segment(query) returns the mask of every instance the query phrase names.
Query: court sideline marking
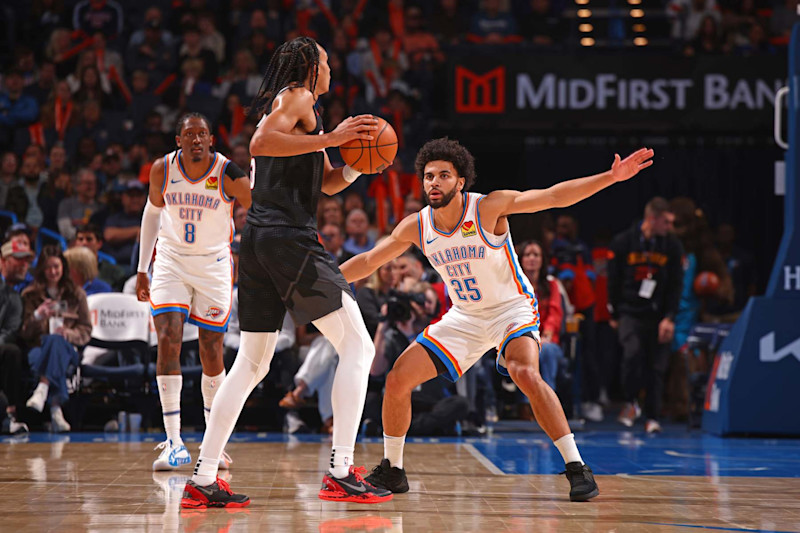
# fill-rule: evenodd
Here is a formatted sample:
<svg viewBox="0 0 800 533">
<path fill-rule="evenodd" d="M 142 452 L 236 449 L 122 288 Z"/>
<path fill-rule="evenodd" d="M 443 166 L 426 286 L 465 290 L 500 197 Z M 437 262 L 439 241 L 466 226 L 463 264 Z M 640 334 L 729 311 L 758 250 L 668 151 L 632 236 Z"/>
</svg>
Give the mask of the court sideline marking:
<svg viewBox="0 0 800 533">
<path fill-rule="evenodd" d="M 462 444 L 461 446 L 465 448 L 470 454 L 488 470 L 495 475 L 499 475 L 504 476 L 507 474 L 499 468 L 489 459 L 479 451 L 475 448 L 473 444 Z"/>
</svg>

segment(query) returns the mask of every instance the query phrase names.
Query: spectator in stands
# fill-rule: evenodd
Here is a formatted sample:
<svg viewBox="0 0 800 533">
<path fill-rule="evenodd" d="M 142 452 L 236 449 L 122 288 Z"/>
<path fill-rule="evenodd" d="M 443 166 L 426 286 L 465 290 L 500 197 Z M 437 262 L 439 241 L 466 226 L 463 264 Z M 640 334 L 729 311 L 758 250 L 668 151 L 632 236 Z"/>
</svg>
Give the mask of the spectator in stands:
<svg viewBox="0 0 800 533">
<path fill-rule="evenodd" d="M 231 85 L 228 90 L 228 94 L 236 94 L 242 102 L 249 103 L 257 93 L 263 77 L 259 73 L 255 58 L 249 50 L 245 49 L 240 49 L 235 54 L 233 60 L 233 66 L 229 71 L 226 77 L 226 82 Z"/>
<path fill-rule="evenodd" d="M 44 106 L 55 87 L 56 77 L 56 70 L 55 65 L 52 61 L 45 59 L 39 63 L 38 77 L 35 83 L 26 87 L 23 93 L 35 99 L 40 109 Z"/>
<path fill-rule="evenodd" d="M 72 240 L 76 235 L 76 229 L 88 223 L 90 218 L 100 207 L 96 199 L 97 195 L 97 181 L 94 171 L 84 168 L 79 170 L 76 177 L 75 195 L 63 200 L 58 207 L 58 230 L 65 239 Z"/>
<path fill-rule="evenodd" d="M 240 168 L 248 172 L 250 168 L 250 158 L 249 147 L 247 143 L 242 142 L 234 145 L 231 154 L 231 160 Z"/>
<path fill-rule="evenodd" d="M 547 275 L 545 266 L 549 260 L 539 241 L 528 241 L 518 246 L 518 254 L 523 271 L 534 287 L 534 291 L 538 301 L 538 307 L 540 322 L 540 329 L 541 349 L 539 355 L 539 367 L 540 373 L 545 382 L 555 391 L 559 366 L 564 360 L 563 350 L 560 345 L 560 334 L 564 325 L 564 313 L 557 280 Z"/>
<path fill-rule="evenodd" d="M 529 12 L 523 19 L 521 25 L 521 33 L 524 38 L 533 42 L 534 44 L 545 47 L 550 47 L 562 43 L 566 34 L 568 29 L 565 24 L 566 21 L 552 4 L 550 0 L 530 0 L 529 5 Z"/>
<path fill-rule="evenodd" d="M 381 315 L 381 308 L 387 301 L 390 290 L 396 285 L 394 272 L 395 268 L 394 261 L 383 265 L 369 277 L 367 281 L 357 292 L 356 299 L 370 336 L 374 337 Z"/>
<path fill-rule="evenodd" d="M 780 42 L 784 44 L 788 44 L 793 26 L 800 20 L 800 14 L 798 14 L 798 0 L 785 0 L 782 4 L 779 3 L 773 8 L 770 20 L 770 29 L 772 34 L 779 38 Z"/>
<path fill-rule="evenodd" d="M 87 297 L 93 294 L 113 292 L 111 286 L 105 281 L 98 279 L 98 260 L 94 253 L 86 247 L 81 246 L 77 246 L 69 249 L 64 252 L 64 256 L 67 261 L 72 281 L 78 287 L 82 287 Z"/>
<path fill-rule="evenodd" d="M 128 270 L 132 263 L 132 254 L 138 238 L 141 216 L 146 200 L 145 188 L 139 181 L 128 182 L 127 187 L 122 194 L 122 211 L 109 216 L 106 222 L 104 232 L 105 247 L 108 253 L 116 260 L 117 264 Z"/>
<path fill-rule="evenodd" d="M 213 52 L 218 65 L 222 63 L 226 56 L 226 44 L 225 39 L 217 29 L 214 15 L 208 12 L 203 12 L 197 18 L 197 27 L 200 33 L 200 43 L 202 47 Z"/>
<path fill-rule="evenodd" d="M 6 241 L 2 246 L 2 274 L 3 282 L 19 294 L 33 281 L 33 277 L 28 271 L 32 262 L 34 255 L 30 247 L 29 239 L 26 232 L 22 230 L 11 230 L 7 235 Z"/>
<path fill-rule="evenodd" d="M 401 80 L 408 67 L 408 59 L 403 51 L 401 41 L 394 36 L 389 28 L 383 25 L 376 25 L 373 31 L 372 38 L 368 40 L 361 40 L 355 55 L 357 67 L 350 70 L 355 75 L 359 76 L 366 89 L 365 98 L 370 105 L 374 105 L 385 99 L 394 82 Z"/>
<path fill-rule="evenodd" d="M 714 314 L 721 315 L 740 312 L 745 306 L 749 299 L 757 294 L 757 275 L 754 257 L 746 250 L 736 245 L 736 237 L 734 225 L 727 223 L 722 223 L 717 229 L 715 237 L 715 244 L 731 276 L 734 294 L 733 304 L 727 309 L 713 310 Z"/>
<path fill-rule="evenodd" d="M 29 156 L 24 158 L 20 171 L 21 180 L 19 185 L 15 186 L 22 190 L 27 198 L 28 206 L 24 223 L 31 228 L 39 228 L 42 224 L 44 217 L 43 213 L 38 204 L 38 198 L 42 182 L 41 179 L 41 170 L 38 159 L 34 156 Z"/>
<path fill-rule="evenodd" d="M 755 22 L 747 28 L 747 32 L 741 40 L 735 50 L 738 55 L 746 56 L 765 55 L 771 55 L 776 53 L 777 49 L 769 41 L 764 27 L 760 22 Z"/>
<path fill-rule="evenodd" d="M 120 128 L 120 124 L 110 124 L 103 116 L 100 102 L 97 100 L 86 100 L 81 107 L 82 111 L 82 121 L 79 123 L 76 134 L 83 138 L 89 138 L 94 141 L 96 150 L 100 152 L 104 151 L 108 144 L 117 140 Z"/>
<path fill-rule="evenodd" d="M 344 240 L 341 227 L 334 224 L 327 224 L 321 227 L 319 234 L 324 248 L 336 263 L 341 264 L 355 255 L 343 249 Z"/>
<path fill-rule="evenodd" d="M 247 44 L 247 49 L 254 57 L 259 72 L 264 72 L 268 65 L 271 55 L 270 43 L 268 41 L 266 36 L 262 33 L 254 33 L 250 38 Z"/>
<path fill-rule="evenodd" d="M 112 262 L 109 258 L 104 258 L 100 256 L 99 252 L 103 244 L 102 233 L 99 227 L 93 224 L 87 224 L 77 228 L 75 246 L 82 246 L 87 248 L 94 253 L 97 258 L 98 264 L 98 278 L 112 286 L 114 291 L 120 291 L 127 278 L 126 270 Z"/>
<path fill-rule="evenodd" d="M 0 205 L 6 206 L 6 200 L 8 192 L 12 187 L 18 184 L 18 160 L 16 154 L 13 152 L 10 151 L 3 153 L 0 163 Z"/>
<path fill-rule="evenodd" d="M 438 40 L 444 44 L 450 45 L 457 44 L 464 40 L 469 29 L 469 20 L 465 12 L 464 5 L 457 0 L 440 0 L 440 4 L 439 9 L 436 9 L 431 27 L 435 33 Z"/>
<path fill-rule="evenodd" d="M 671 34 L 672 38 L 683 43 L 693 41 L 698 35 L 704 19 L 708 16 L 712 17 L 718 26 L 721 19 L 721 15 L 717 6 L 716 0 L 670 0 L 667 6 L 667 15 L 671 21 L 672 25 Z"/>
<path fill-rule="evenodd" d="M 89 101 L 95 101 L 99 102 L 103 111 L 112 108 L 110 87 L 103 87 L 99 71 L 95 65 L 91 64 L 82 68 L 79 74 L 79 84 L 73 95 L 74 100 L 79 104 L 83 104 Z"/>
<path fill-rule="evenodd" d="M 578 223 L 573 215 L 563 214 L 558 217 L 556 225 L 556 236 L 552 243 L 553 264 L 556 270 L 556 275 L 565 287 L 576 312 L 584 316 L 580 323 L 581 346 L 579 355 L 582 362 L 582 415 L 592 421 L 601 421 L 603 416 L 602 408 L 599 404 L 600 389 L 602 382 L 595 347 L 595 330 L 594 313 L 595 297 L 593 284 L 595 277 L 592 267 L 591 251 L 587 244 L 578 238 Z"/>
<path fill-rule="evenodd" d="M 674 217 L 666 200 L 657 196 L 646 204 L 643 221 L 615 237 L 611 245 L 613 257 L 609 265 L 609 304 L 612 317 L 611 326 L 618 330 L 620 342 L 623 348 L 622 383 L 626 404 L 617 419 L 624 425 L 631 428 L 641 413 L 636 400 L 642 387 L 646 389 L 645 413 L 646 419 L 645 429 L 649 434 L 662 431 L 659 423 L 664 391 L 664 381 L 682 288 L 682 266 L 683 248 L 677 237 L 670 232 Z"/>
<path fill-rule="evenodd" d="M 151 82 L 147 72 L 141 69 L 136 69 L 131 76 L 131 100 L 128 106 L 128 116 L 133 122 L 135 127 L 139 127 L 143 126 L 148 113 L 161 103 L 161 98 L 152 91 L 150 87 Z"/>
<path fill-rule="evenodd" d="M 12 70 L 5 75 L 4 84 L 4 91 L 0 93 L 0 146 L 10 147 L 13 138 L 14 130 L 28 125 L 37 119 L 39 110 L 37 102 L 34 98 L 23 93 L 23 74 L 17 70 Z"/>
<path fill-rule="evenodd" d="M 23 381 L 23 353 L 17 339 L 18 334 L 22 324 L 22 302 L 18 293 L 5 283 L 0 280 L 0 394 L 5 394 L 7 407 L 0 427 L 0 431 L 4 434 L 28 433 L 28 426 L 23 422 L 18 421 L 16 408 L 24 399 L 21 388 Z"/>
<path fill-rule="evenodd" d="M 114 75 L 123 76 L 125 72 L 123 61 L 121 54 L 115 50 L 107 47 L 107 39 L 103 34 L 98 32 L 93 35 L 92 49 L 95 57 L 95 64 L 99 71 L 101 77 L 102 87 L 105 92 L 112 92 L 112 86 Z"/>
<path fill-rule="evenodd" d="M 169 37 L 163 33 L 162 22 L 158 19 L 152 19 L 145 25 L 144 38 L 141 42 L 131 42 L 128 47 L 126 61 L 127 68 L 131 70 L 142 70 L 148 73 L 152 83 L 160 83 L 173 73 L 175 62 L 175 58 Z"/>
<path fill-rule="evenodd" d="M 344 214 L 341 200 L 337 197 L 329 197 L 324 195 L 319 199 L 317 214 L 317 223 L 319 228 L 326 224 L 332 224 L 340 226 L 343 226 L 344 222 Z"/>
<path fill-rule="evenodd" d="M 480 44 L 502 44 L 519 41 L 520 39 L 515 19 L 510 13 L 501 11 L 501 0 L 483 0 L 481 8 L 473 15 L 467 39 L 470 42 Z"/>
<path fill-rule="evenodd" d="M 46 172 L 49 178 L 50 175 L 59 176 L 64 172 L 68 172 L 67 159 L 67 152 L 62 144 L 57 143 L 52 146 L 49 153 L 48 164 L 45 172 Z"/>
<path fill-rule="evenodd" d="M 233 215 L 234 226 L 235 232 L 235 240 L 240 240 L 242 231 L 246 223 L 247 211 L 243 206 L 237 204 L 234 208 Z"/>
<path fill-rule="evenodd" d="M 33 1 L 31 11 L 31 26 L 37 29 L 37 36 L 42 40 L 46 40 L 56 28 L 61 28 L 68 25 L 68 16 L 65 12 L 63 2 L 59 1 L 44 1 Z"/>
<path fill-rule="evenodd" d="M 72 179 L 69 173 L 65 170 L 46 171 L 47 179 L 42 186 L 37 201 L 44 215 L 42 227 L 46 228 L 55 232 L 59 232 L 58 219 L 58 212 L 61 202 L 72 195 Z"/>
<path fill-rule="evenodd" d="M 55 84 L 55 88 L 42 109 L 42 125 L 44 129 L 44 134 L 48 145 L 63 143 L 68 159 L 74 162 L 80 137 L 76 129 L 80 116 L 78 106 L 73 100 L 71 91 L 67 82 L 59 79 Z"/>
<path fill-rule="evenodd" d="M 433 69 L 444 62 L 444 56 L 434 35 L 425 29 L 422 10 L 417 6 L 410 6 L 406 8 L 405 21 L 405 33 L 402 39 L 404 49 L 411 69 Z"/>
<path fill-rule="evenodd" d="M 109 40 L 113 40 L 122 34 L 124 23 L 124 15 L 121 6 L 114 0 L 83 0 L 76 4 L 73 13 L 73 28 L 83 33 L 87 37 L 99 32 L 105 35 Z"/>
<path fill-rule="evenodd" d="M 688 56 L 701 55 L 715 55 L 725 53 L 727 47 L 724 43 L 719 28 L 718 21 L 713 16 L 707 15 L 702 19 L 702 21 L 696 37 L 685 47 L 684 54 Z"/>
<path fill-rule="evenodd" d="M 128 43 L 129 47 L 142 45 L 147 39 L 147 32 L 154 27 L 163 28 L 163 14 L 160 8 L 156 6 L 152 6 L 145 11 L 143 23 L 141 27 L 132 33 Z M 167 46 L 171 46 L 175 40 L 172 35 L 167 29 L 162 29 L 160 36 Z"/>
<path fill-rule="evenodd" d="M 69 276 L 69 268 L 59 247 L 49 245 L 44 247 L 38 259 L 34 283 L 23 291 L 23 321 L 21 336 L 31 348 L 28 358 L 31 369 L 38 382 L 37 386 L 26 404 L 30 408 L 42 413 L 46 402 L 50 402 L 53 431 L 58 432 L 70 431 L 71 427 L 64 417 L 61 406 L 68 398 L 66 379 L 70 367 L 79 365 L 79 356 L 75 347 L 85 345 L 89 340 L 92 327 L 85 292 L 75 285 Z"/>
<path fill-rule="evenodd" d="M 63 79 L 74 72 L 78 61 L 78 56 L 72 52 L 73 45 L 70 31 L 64 28 L 56 28 L 51 34 L 48 44 L 45 50 L 45 56 L 54 62 L 56 69 L 57 78 Z"/>
<path fill-rule="evenodd" d="M 209 83 L 215 83 L 218 75 L 219 66 L 214 52 L 204 47 L 201 41 L 202 37 L 199 30 L 196 26 L 189 26 L 184 29 L 183 38 L 183 43 L 179 50 L 179 62 L 183 67 L 189 60 L 197 60 L 203 65 L 199 77 L 202 80 Z"/>
<path fill-rule="evenodd" d="M 372 249 L 375 243 L 370 239 L 368 234 L 369 226 L 369 220 L 366 212 L 362 209 L 354 209 L 347 214 L 345 225 L 347 237 L 343 247 L 346 252 L 356 255 Z"/>
</svg>

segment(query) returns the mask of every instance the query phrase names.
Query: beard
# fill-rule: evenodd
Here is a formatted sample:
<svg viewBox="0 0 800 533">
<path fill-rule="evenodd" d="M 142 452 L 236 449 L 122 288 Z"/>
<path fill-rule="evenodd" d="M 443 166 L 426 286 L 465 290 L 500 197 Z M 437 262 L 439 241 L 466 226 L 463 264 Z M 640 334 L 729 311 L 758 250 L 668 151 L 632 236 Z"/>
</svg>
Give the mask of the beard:
<svg viewBox="0 0 800 533">
<path fill-rule="evenodd" d="M 425 199 L 428 205 L 435 209 L 446 207 L 452 201 L 455 196 L 456 192 L 457 192 L 455 186 L 450 192 L 446 193 L 440 190 L 441 196 L 442 197 L 436 200 L 431 200 L 427 192 L 424 192 Z"/>
</svg>

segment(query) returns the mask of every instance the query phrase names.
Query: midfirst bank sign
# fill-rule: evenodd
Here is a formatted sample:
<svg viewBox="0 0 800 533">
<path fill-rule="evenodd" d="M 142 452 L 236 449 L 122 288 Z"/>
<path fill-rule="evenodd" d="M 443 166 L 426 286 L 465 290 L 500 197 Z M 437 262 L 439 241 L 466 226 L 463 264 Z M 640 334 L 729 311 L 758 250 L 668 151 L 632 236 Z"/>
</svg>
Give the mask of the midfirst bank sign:
<svg viewBox="0 0 800 533">
<path fill-rule="evenodd" d="M 452 64 L 453 103 L 451 116 L 454 120 L 469 123 L 489 121 L 513 127 L 548 124 L 581 127 L 638 126 L 663 130 L 690 129 L 736 131 L 751 131 L 771 125 L 775 94 L 785 83 L 785 66 L 778 60 L 760 58 L 756 61 L 740 58 L 693 59 L 675 58 L 668 59 L 618 56 L 594 58 L 590 61 L 572 58 L 547 56 L 537 59 L 526 59 L 512 56 L 499 65 L 482 58 L 457 57 Z"/>
</svg>

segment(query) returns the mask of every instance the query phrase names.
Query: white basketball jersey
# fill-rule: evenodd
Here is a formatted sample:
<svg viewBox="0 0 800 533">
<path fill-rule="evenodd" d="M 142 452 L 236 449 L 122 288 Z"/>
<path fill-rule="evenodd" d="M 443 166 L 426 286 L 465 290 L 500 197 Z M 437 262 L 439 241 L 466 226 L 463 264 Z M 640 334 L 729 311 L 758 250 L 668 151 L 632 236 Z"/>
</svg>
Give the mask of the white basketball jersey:
<svg viewBox="0 0 800 533">
<path fill-rule="evenodd" d="M 233 237 L 233 226 L 232 211 L 234 199 L 224 194 L 224 172 L 230 160 L 216 151 L 211 164 L 203 176 L 195 180 L 188 177 L 182 165 L 181 149 L 164 156 L 165 173 L 162 191 L 165 203 L 161 216 L 161 227 L 158 240 L 158 248 L 167 247 L 172 251 L 185 255 L 202 255 L 215 254 L 229 247 Z"/>
<path fill-rule="evenodd" d="M 420 244 L 425 255 L 444 281 L 454 306 L 466 311 L 488 308 L 526 299 L 537 311 L 536 299 L 532 285 L 521 269 L 509 231 L 500 236 L 485 233 L 480 226 L 478 203 L 486 196 L 476 193 L 463 193 L 464 209 L 460 222 L 450 234 L 435 228 L 432 208 L 428 206 L 419 211 Z"/>
</svg>

